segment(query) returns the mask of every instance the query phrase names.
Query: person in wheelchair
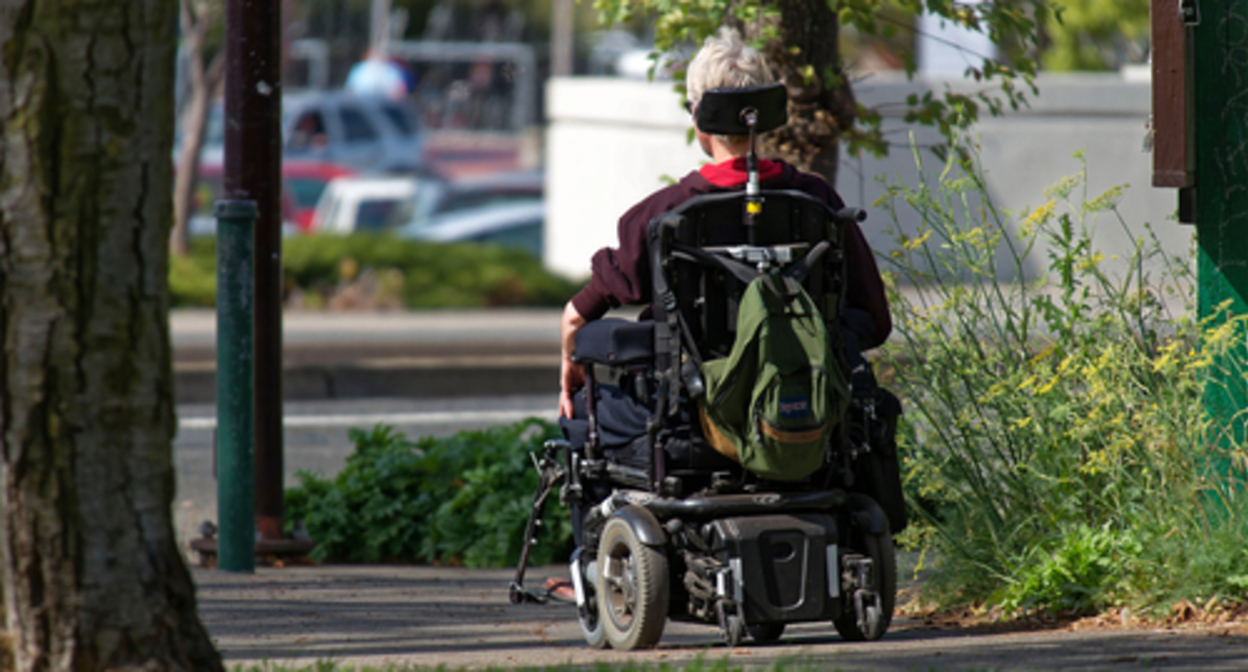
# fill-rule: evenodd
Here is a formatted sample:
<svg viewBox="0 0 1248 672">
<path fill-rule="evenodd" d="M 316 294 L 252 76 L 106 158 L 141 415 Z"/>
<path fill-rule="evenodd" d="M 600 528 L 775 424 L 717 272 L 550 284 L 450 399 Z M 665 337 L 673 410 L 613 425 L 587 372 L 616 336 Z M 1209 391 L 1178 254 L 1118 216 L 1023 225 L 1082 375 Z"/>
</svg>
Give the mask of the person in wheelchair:
<svg viewBox="0 0 1248 672">
<path fill-rule="evenodd" d="M 560 593 L 549 581 L 545 595 L 524 589 L 523 578 L 545 504 L 555 491 L 569 510 L 575 547 L 568 561 L 582 633 L 590 646 L 630 650 L 655 646 L 669 618 L 718 624 L 725 640 L 734 647 L 747 634 L 758 643 L 777 640 L 789 623 L 830 620 L 844 639 L 857 641 L 881 638 L 889 627 L 896 595 L 896 569 L 891 536 L 906 525 L 893 436 L 900 406 L 875 385 L 862 351 L 885 341 L 892 327 L 882 280 L 858 223 L 866 215 L 845 205 L 827 181 L 779 161 L 757 158 L 756 135 L 785 125 L 788 99 L 761 55 L 727 28 L 706 42 L 688 67 L 687 91 L 697 139 L 712 162 L 641 201 L 620 217 L 618 245 L 595 253 L 590 282 L 566 305 L 561 326 L 563 357 L 559 405 L 565 440 L 548 441 L 537 464 L 540 476 L 510 597 L 513 602 L 541 602 Z M 601 319 L 609 309 L 624 305 L 647 305 L 640 320 Z"/>
<path fill-rule="evenodd" d="M 625 305 L 647 305 L 651 302 L 650 267 L 647 251 L 647 230 L 650 220 L 699 195 L 743 189 L 746 182 L 746 155 L 749 150 L 749 137 L 708 134 L 695 126 L 696 139 L 711 161 L 674 184 L 655 192 L 626 211 L 618 222 L 618 246 L 603 248 L 593 255 L 591 280 L 566 304 L 561 321 L 562 362 L 559 407 L 561 418 L 585 417 L 583 391 L 584 377 L 580 366 L 572 362 L 576 334 L 584 325 L 603 316 L 610 309 Z M 844 234 L 844 250 L 848 283 L 845 305 L 840 320 L 848 365 L 860 392 L 875 386 L 869 365 L 861 353 L 885 342 L 892 328 L 885 290 L 871 250 L 856 222 L 848 222 Z M 697 106 L 704 92 L 714 89 L 754 87 L 774 83 L 774 77 L 762 54 L 744 43 L 737 31 L 724 27 L 717 36 L 708 37 L 687 68 L 687 107 L 696 122 Z M 644 433 L 646 414 L 626 392 L 611 386 L 602 386 L 598 421 L 607 444 L 621 444 Z M 836 212 L 845 205 L 828 181 L 779 160 L 762 159 L 757 164 L 763 189 L 798 189 L 824 202 Z"/>
</svg>

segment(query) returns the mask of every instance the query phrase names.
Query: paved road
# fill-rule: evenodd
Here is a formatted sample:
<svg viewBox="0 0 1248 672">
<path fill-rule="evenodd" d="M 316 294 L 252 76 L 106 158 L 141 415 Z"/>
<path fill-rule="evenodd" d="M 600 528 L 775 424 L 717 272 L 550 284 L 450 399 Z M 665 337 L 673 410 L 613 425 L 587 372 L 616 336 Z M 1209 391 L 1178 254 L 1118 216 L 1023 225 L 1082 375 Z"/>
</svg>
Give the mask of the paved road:
<svg viewBox="0 0 1248 672">
<path fill-rule="evenodd" d="M 440 310 L 384 312 L 339 312 L 289 311 L 283 314 L 284 344 L 293 347 L 333 344 L 352 346 L 376 346 L 389 344 L 500 343 L 558 343 L 559 309 L 491 309 L 487 310 Z M 170 313 L 170 331 L 174 349 L 211 348 L 215 342 L 215 312 L 208 309 L 179 309 Z"/>
<path fill-rule="evenodd" d="M 1248 670 L 1248 635 L 1219 630 L 1183 631 L 1173 630 L 975 634 L 930 628 L 917 621 L 901 619 L 881 642 L 843 643 L 826 623 L 793 626 L 778 645 L 725 648 L 709 625 L 669 623 L 657 650 L 629 653 L 590 650 L 583 645 L 572 609 L 566 605 L 510 605 L 505 594 L 511 571 L 399 566 L 367 567 L 322 567 L 262 568 L 253 576 L 196 569 L 201 616 L 227 661 L 298 661 L 307 664 L 326 657 L 358 665 L 413 664 L 456 667 L 533 666 L 560 663 L 632 662 L 673 663 L 701 658 L 728 658 L 731 664 L 758 668 L 781 659 L 812 659 L 816 669 L 863 670 Z M 533 579 L 564 573 L 561 567 L 535 569 Z"/>
</svg>

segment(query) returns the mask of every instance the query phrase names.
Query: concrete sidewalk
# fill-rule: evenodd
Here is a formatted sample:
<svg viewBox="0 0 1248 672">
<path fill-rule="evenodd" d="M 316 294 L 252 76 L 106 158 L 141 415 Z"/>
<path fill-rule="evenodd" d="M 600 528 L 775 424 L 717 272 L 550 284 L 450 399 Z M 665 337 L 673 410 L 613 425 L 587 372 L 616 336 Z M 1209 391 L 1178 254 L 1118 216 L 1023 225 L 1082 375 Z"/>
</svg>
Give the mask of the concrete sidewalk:
<svg viewBox="0 0 1248 672">
<path fill-rule="evenodd" d="M 708 625 L 669 622 L 657 649 L 637 652 L 598 651 L 586 648 L 570 604 L 511 605 L 506 590 L 514 571 L 390 565 L 386 566 L 305 566 L 259 569 L 253 576 L 195 568 L 200 616 L 228 664 L 268 661 L 273 664 L 306 665 L 328 659 L 350 666 L 417 665 L 478 668 L 608 663 L 679 664 L 697 659 L 726 659 L 733 667 L 759 668 L 781 660 L 809 661 L 809 669 L 868 670 L 938 669 L 943 670 L 1099 670 L 1243 670 L 1248 663 L 1248 637 L 1242 625 L 1179 629 L 1018 632 L 974 632 L 930 626 L 920 620 L 897 618 L 884 640 L 868 643 L 842 642 L 828 622 L 791 626 L 778 644 L 728 648 L 720 641 L 717 629 Z M 539 585 L 546 576 L 566 576 L 565 566 L 531 569 L 526 584 Z"/>
<path fill-rule="evenodd" d="M 493 309 L 479 310 L 388 312 L 289 312 L 284 314 L 283 397 L 289 401 L 373 397 L 439 397 L 492 394 L 522 394 L 548 392 L 558 388 L 560 309 Z M 176 310 L 169 315 L 174 354 L 175 393 L 178 404 L 215 402 L 215 313 L 210 310 Z"/>
</svg>

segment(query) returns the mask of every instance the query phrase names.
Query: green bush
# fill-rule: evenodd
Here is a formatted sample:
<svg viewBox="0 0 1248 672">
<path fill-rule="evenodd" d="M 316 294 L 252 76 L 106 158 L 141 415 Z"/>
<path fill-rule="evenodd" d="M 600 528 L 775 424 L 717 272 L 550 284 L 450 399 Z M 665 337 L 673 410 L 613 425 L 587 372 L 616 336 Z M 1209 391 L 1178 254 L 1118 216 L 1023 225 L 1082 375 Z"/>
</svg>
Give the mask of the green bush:
<svg viewBox="0 0 1248 672">
<path fill-rule="evenodd" d="M 994 206 L 975 162 L 949 158 L 938 185 L 892 186 L 877 204 L 899 222 L 904 211 L 917 214 L 922 228 L 913 235 L 898 235 L 898 249 L 887 260 L 893 285 L 909 287 L 892 295 L 896 333 L 887 350 L 906 409 L 902 431 L 908 495 L 921 522 L 913 536 L 930 542 L 940 565 L 927 585 L 929 597 L 947 608 L 972 603 L 996 608 L 1006 615 L 1035 610 L 1080 614 L 1116 603 L 1165 608 L 1175 599 L 1248 598 L 1248 556 L 1241 543 L 1248 526 L 1241 503 L 1243 446 L 1212 426 L 1202 404 L 1213 367 L 1230 368 L 1220 379 L 1244 382 L 1245 317 L 1222 313 L 1201 323 L 1190 318 L 1196 287 L 1190 260 L 1166 253 L 1146 225 L 1138 237 L 1119 215 L 1116 204 L 1126 186 L 1090 198 L 1084 169 L 1047 190 L 1042 205 L 1013 220 Z M 1095 247 L 1091 232 L 1103 225 L 1120 226 L 1135 244 L 1122 259 L 1110 260 Z M 1017 281 L 1028 267 L 1047 269 L 1037 281 Z M 1184 314 L 1172 315 L 1167 305 L 1184 304 Z M 1147 259 L 1163 272 L 1145 273 Z M 1040 243 L 1050 250 L 1041 260 Z"/>
<path fill-rule="evenodd" d="M 386 236 L 359 234 L 350 236 L 323 235 L 290 237 L 283 242 L 283 268 L 288 291 L 297 290 L 318 306 L 345 284 L 359 277 L 367 269 L 398 277 L 398 292 L 405 308 L 460 308 L 506 306 L 556 306 L 564 304 L 580 286 L 543 268 L 539 259 L 521 250 L 492 245 L 435 243 L 401 240 Z M 215 301 L 215 247 L 211 240 L 197 240 L 186 258 L 175 258 L 171 264 L 170 283 L 174 306 L 212 306 Z"/>
<path fill-rule="evenodd" d="M 351 429 L 349 434 L 356 447 L 342 471 L 332 479 L 305 472 L 299 473 L 300 485 L 286 491 L 287 520 L 301 520 L 316 544 L 314 559 L 347 562 L 403 561 L 453 563 L 473 567 L 495 567 L 513 565 L 519 557 L 523 534 L 538 479 L 529 455 L 540 451 L 545 440 L 560 436 L 557 426 L 535 419 L 483 431 L 463 432 L 447 438 L 424 437 L 414 444 L 388 426 L 378 426 L 370 431 Z M 546 565 L 570 549 L 571 529 L 568 514 L 553 496 L 547 504 L 540 543 L 533 549 L 532 563 Z"/>
<path fill-rule="evenodd" d="M 169 280 L 172 305 L 176 307 L 211 307 L 215 305 L 216 281 L 215 244 L 210 240 L 197 240 L 192 243 L 191 253 L 185 256 L 171 255 Z"/>
</svg>

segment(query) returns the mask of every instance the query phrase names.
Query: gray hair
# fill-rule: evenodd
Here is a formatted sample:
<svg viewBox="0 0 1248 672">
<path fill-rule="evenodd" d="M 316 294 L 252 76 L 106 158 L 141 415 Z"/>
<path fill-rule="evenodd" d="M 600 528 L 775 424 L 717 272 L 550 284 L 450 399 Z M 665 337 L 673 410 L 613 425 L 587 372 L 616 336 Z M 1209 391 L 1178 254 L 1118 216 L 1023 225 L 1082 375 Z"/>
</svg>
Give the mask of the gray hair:
<svg viewBox="0 0 1248 672">
<path fill-rule="evenodd" d="M 774 77 L 762 54 L 745 43 L 739 33 L 731 27 L 722 26 L 716 35 L 707 37 L 703 46 L 688 65 L 686 76 L 686 94 L 690 103 L 696 105 L 706 90 L 718 88 L 738 88 L 768 84 L 774 82 Z"/>
</svg>

